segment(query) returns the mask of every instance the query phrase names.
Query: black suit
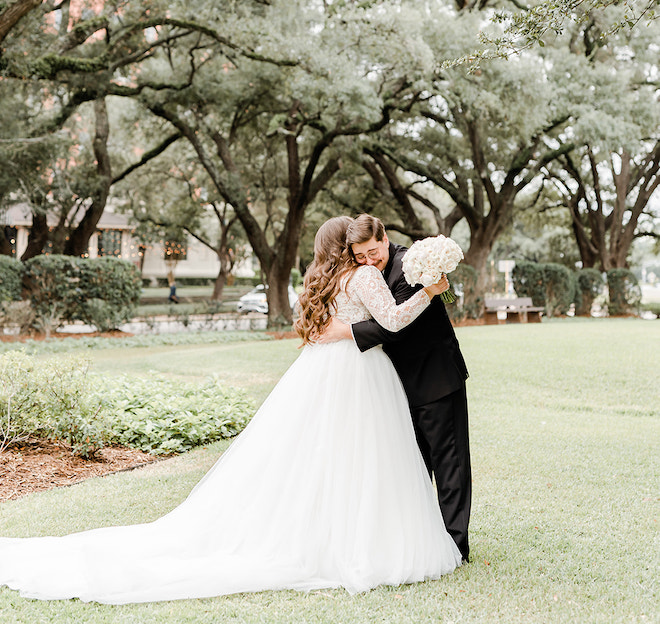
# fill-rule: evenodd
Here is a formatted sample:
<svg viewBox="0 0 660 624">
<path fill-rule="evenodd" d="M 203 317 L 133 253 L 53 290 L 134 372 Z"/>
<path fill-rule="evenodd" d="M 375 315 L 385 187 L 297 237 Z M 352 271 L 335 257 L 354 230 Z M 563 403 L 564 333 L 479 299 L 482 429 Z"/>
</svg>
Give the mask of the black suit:
<svg viewBox="0 0 660 624">
<path fill-rule="evenodd" d="M 397 333 L 388 332 L 373 320 L 353 324 L 352 333 L 361 352 L 380 344 L 391 359 L 403 383 L 409 402 L 418 443 L 429 472 L 435 475 L 439 501 L 446 527 L 466 560 L 469 552 L 468 529 L 471 500 L 471 473 L 469 447 L 467 405 L 465 383 L 468 373 L 456 336 L 440 297 L 435 297 L 428 308 L 408 327 Z M 403 277 L 402 260 L 407 248 L 390 243 L 388 263 L 383 273 L 386 281 L 398 305 L 422 287 L 411 287 Z"/>
</svg>

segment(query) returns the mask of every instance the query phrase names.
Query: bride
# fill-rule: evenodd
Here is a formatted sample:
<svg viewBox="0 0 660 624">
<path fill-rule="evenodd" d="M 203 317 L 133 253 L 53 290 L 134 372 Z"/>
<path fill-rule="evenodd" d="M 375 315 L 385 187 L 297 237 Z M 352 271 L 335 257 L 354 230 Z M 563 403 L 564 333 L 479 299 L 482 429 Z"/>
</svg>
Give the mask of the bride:
<svg viewBox="0 0 660 624">
<path fill-rule="evenodd" d="M 218 596 L 232 593 L 284 589 L 306 590 L 342 587 L 354 594 L 383 584 L 396 585 L 437 578 L 461 565 L 461 554 L 446 530 L 425 466 L 417 446 L 404 391 L 388 357 L 377 347 L 362 354 L 351 340 L 316 345 L 313 340 L 333 316 L 348 324 L 372 317 L 389 330 L 397 331 L 414 320 L 445 287 L 442 282 L 421 291 L 398 307 L 377 268 L 353 265 L 343 242 L 350 217 L 336 217 L 322 225 L 315 238 L 314 261 L 306 275 L 301 317 L 296 326 L 306 346 L 247 426 L 181 505 L 156 521 L 139 525 L 102 528 L 60 537 L 0 538 L 0 584 L 19 590 L 23 596 L 41 599 L 79 598 L 84 601 L 116 604 Z"/>
</svg>

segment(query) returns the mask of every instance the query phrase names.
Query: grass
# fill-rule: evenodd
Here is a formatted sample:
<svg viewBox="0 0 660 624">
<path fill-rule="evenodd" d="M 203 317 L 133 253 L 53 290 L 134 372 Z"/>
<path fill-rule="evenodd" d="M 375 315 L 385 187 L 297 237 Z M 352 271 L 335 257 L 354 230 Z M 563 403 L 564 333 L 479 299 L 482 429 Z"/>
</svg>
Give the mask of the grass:
<svg viewBox="0 0 660 624">
<path fill-rule="evenodd" d="M 656 373 L 660 368 L 660 323 L 631 319 L 557 319 L 540 324 L 467 327 L 456 330 L 470 370 L 469 392 L 474 490 L 472 522 L 472 562 L 440 580 L 411 586 L 377 589 L 353 598 L 340 589 L 303 594 L 289 591 L 239 595 L 213 599 L 114 607 L 70 601 L 52 602 L 29 601 L 8 590 L 0 590 L 0 621 L 4 623 L 63 622 L 107 623 L 214 622 L 298 622 L 571 623 L 657 622 L 659 618 L 657 590 L 658 441 L 660 437 L 660 387 Z M 179 503 L 227 445 L 225 441 L 136 471 L 91 480 L 79 485 L 30 496 L 0 505 L 0 535 L 61 534 L 97 526 L 153 520 Z M 161 373 L 192 379 L 215 373 L 228 383 L 243 386 L 260 402 L 298 353 L 297 341 L 255 342 L 142 347 L 91 351 L 95 369 L 104 372 Z"/>
<path fill-rule="evenodd" d="M 128 357 L 125 349 L 109 349 L 88 354 L 93 358 L 96 370 L 113 374 L 129 371 L 138 374 L 147 374 L 156 373 L 175 376 L 180 378 L 198 381 L 212 375 L 217 375 L 226 385 L 242 387 L 249 391 L 260 405 L 277 381 L 299 353 L 297 340 L 275 341 L 266 339 L 262 344 L 254 343 L 231 342 L 223 345 L 203 343 L 180 346 L 174 348 L 166 346 L 148 347 L 132 351 Z"/>
</svg>

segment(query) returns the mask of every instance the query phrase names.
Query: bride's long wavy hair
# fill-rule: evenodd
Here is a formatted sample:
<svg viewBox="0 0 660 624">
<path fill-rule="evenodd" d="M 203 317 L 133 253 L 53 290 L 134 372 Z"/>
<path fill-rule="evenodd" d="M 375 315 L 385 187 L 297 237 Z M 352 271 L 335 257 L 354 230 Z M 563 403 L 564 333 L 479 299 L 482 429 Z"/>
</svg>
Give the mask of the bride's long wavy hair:
<svg viewBox="0 0 660 624">
<path fill-rule="evenodd" d="M 300 314 L 295 324 L 295 328 L 305 344 L 312 342 L 326 328 L 330 321 L 330 312 L 335 306 L 335 298 L 341 287 L 342 278 L 358 266 L 350 255 L 346 245 L 346 232 L 353 219 L 346 216 L 330 218 L 317 231 L 314 242 L 314 260 L 307 270 L 304 279 L 304 292 L 299 296 Z"/>
</svg>

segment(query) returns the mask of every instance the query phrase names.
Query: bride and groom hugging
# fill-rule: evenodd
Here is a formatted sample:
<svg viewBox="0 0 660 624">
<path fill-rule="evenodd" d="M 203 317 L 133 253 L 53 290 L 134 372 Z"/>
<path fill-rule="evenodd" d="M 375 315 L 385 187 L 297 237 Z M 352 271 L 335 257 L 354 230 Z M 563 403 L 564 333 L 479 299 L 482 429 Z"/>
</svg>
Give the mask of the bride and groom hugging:
<svg viewBox="0 0 660 624">
<path fill-rule="evenodd" d="M 446 278 L 426 288 L 412 289 L 403 278 L 401 260 L 406 248 L 390 243 L 379 220 L 364 214 L 356 218 L 336 217 L 323 224 L 315 237 L 314 260 L 307 271 L 296 328 L 305 346 L 246 427 L 183 502 L 166 515 L 143 524 L 93 529 L 60 537 L 0 538 L 0 583 L 38 600 L 72 598 L 114 604 L 219 596 L 233 593 L 285 589 L 306 590 L 341 587 L 355 594 L 378 586 L 417 582 L 446 575 L 468 558 L 468 526 L 471 492 L 464 362 L 440 295 L 449 286 Z M 429 476 L 435 476 L 436 493 Z"/>
<path fill-rule="evenodd" d="M 469 374 L 443 302 L 437 296 L 428 308 L 408 327 L 397 333 L 388 332 L 372 318 L 349 326 L 333 320 L 320 340 L 353 339 L 361 352 L 380 344 L 391 359 L 404 387 L 408 400 L 417 441 L 429 474 L 435 477 L 438 499 L 446 527 L 467 562 L 469 554 L 468 533 L 471 499 L 471 470 L 469 450 L 467 403 L 465 381 Z M 382 221 L 364 213 L 349 224 L 347 234 L 347 245 L 357 264 L 375 266 L 382 274 L 398 305 L 407 300 L 419 289 L 408 284 L 403 274 L 402 260 L 407 248 L 389 241 Z"/>
</svg>

